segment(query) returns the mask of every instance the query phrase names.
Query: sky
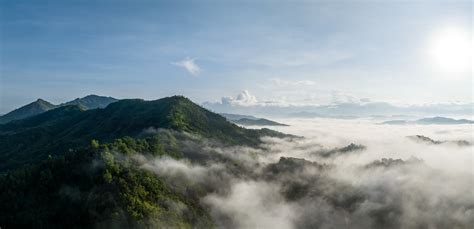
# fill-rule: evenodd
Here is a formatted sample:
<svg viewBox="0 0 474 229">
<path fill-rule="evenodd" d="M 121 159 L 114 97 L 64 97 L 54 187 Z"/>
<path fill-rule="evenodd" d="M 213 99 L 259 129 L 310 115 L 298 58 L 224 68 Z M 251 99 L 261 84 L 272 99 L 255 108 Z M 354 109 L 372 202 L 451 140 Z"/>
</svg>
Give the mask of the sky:
<svg viewBox="0 0 474 229">
<path fill-rule="evenodd" d="M 472 56 L 472 24 L 473 10 L 471 1 L 241 1 L 56 1 L 6 1 L 0 1 L 0 75 L 0 113 L 4 113 L 39 98 L 58 103 L 91 94 L 105 95 L 120 98 L 135 98 L 154 99 L 177 94 L 186 96 L 199 103 L 243 96 L 251 103 L 268 102 L 275 104 L 308 104 L 317 105 L 341 102 L 380 101 L 398 104 L 473 103 Z"/>
</svg>

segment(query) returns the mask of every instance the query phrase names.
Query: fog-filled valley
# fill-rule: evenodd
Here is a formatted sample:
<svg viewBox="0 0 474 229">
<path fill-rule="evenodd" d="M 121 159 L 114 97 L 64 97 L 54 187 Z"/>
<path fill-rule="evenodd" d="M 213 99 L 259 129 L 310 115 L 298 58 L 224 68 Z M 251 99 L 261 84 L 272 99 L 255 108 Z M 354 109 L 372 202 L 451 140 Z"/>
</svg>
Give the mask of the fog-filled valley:
<svg viewBox="0 0 474 229">
<path fill-rule="evenodd" d="M 151 164 L 147 161 L 143 167 L 168 176 L 183 176 L 191 181 L 210 183 L 217 186 L 217 191 L 205 196 L 201 201 L 209 206 L 218 226 L 225 228 L 447 228 L 467 228 L 474 223 L 474 206 L 472 154 L 472 145 L 462 146 L 452 143 L 436 144 L 409 138 L 409 136 L 420 135 L 428 136 L 435 139 L 472 141 L 472 125 L 444 126 L 387 126 L 364 120 L 304 119 L 292 120 L 282 120 L 291 126 L 275 128 L 279 131 L 305 137 L 280 139 L 276 138 L 264 138 L 261 149 L 247 148 L 218 148 L 206 146 L 206 150 L 215 151 L 238 162 L 245 169 L 236 174 L 224 164 L 215 162 L 207 162 L 205 167 L 191 162 L 174 161 L 170 164 L 157 160 Z M 246 176 L 242 171 L 249 171 Z"/>
<path fill-rule="evenodd" d="M 273 127 L 272 129 L 295 135 L 303 136 L 326 148 L 342 147 L 351 143 L 357 144 L 361 144 L 367 147 L 364 151 L 360 153 L 347 158 L 351 163 L 367 163 L 374 159 L 387 158 L 399 158 L 406 159 L 411 157 L 415 157 L 421 159 L 433 167 L 450 171 L 454 170 L 473 173 L 472 166 L 472 145 L 474 138 L 472 125 L 409 125 L 405 126 L 387 125 L 381 125 L 379 121 L 375 121 L 363 119 L 348 120 L 332 119 L 288 119 L 282 121 L 291 125 L 287 127 Z M 442 144 L 430 144 L 430 142 L 410 138 L 418 135 L 427 137 L 433 140 L 442 141 L 446 142 Z M 470 143 L 464 146 L 458 146 L 456 143 L 463 140 Z"/>
</svg>

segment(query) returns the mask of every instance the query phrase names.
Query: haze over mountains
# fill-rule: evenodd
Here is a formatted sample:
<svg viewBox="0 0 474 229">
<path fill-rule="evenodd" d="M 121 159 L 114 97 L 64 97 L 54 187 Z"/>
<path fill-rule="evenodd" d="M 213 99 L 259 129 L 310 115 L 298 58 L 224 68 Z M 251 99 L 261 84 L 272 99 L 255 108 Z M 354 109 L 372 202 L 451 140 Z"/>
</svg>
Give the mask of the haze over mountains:
<svg viewBox="0 0 474 229">
<path fill-rule="evenodd" d="M 372 101 L 368 99 L 362 99 L 335 101 L 331 103 L 322 104 L 304 103 L 296 103 L 281 101 L 261 101 L 247 91 L 243 91 L 235 97 L 224 97 L 219 101 L 212 101 L 204 102 L 203 106 L 213 111 L 221 113 L 226 113 L 249 114 L 265 116 L 287 118 L 314 118 L 318 117 L 327 118 L 337 118 L 344 119 L 377 116 L 406 116 L 431 117 L 436 116 L 459 117 L 467 117 L 471 118 L 474 111 L 474 103 L 436 103 L 420 105 L 396 105 L 386 102 L 376 101 Z"/>
</svg>

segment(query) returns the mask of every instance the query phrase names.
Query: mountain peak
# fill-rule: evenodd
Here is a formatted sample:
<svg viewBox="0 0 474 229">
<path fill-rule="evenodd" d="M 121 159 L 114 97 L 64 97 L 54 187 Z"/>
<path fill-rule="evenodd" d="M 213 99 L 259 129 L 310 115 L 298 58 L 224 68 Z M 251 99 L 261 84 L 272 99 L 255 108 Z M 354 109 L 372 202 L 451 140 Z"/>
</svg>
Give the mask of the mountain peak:
<svg viewBox="0 0 474 229">
<path fill-rule="evenodd" d="M 56 105 L 54 105 L 40 98 L 37 99 L 37 100 L 12 111 L 0 117 L 0 124 L 9 122 L 15 120 L 17 120 L 25 118 L 42 113 L 49 110 L 56 108 Z"/>
</svg>

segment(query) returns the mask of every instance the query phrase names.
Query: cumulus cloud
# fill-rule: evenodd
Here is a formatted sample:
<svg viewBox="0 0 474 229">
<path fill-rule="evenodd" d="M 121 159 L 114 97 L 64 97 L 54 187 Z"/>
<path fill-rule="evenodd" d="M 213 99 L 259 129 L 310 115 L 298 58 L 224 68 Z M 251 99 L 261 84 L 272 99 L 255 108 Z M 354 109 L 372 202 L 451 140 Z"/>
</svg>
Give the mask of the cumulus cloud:
<svg viewBox="0 0 474 229">
<path fill-rule="evenodd" d="M 252 94 L 247 90 L 244 90 L 237 95 L 238 96 L 232 97 L 223 97 L 221 98 L 221 102 L 213 103 L 206 103 L 204 104 L 211 105 L 219 105 L 231 107 L 283 107 L 287 105 L 285 101 L 279 100 L 259 100 L 256 96 Z"/>
<path fill-rule="evenodd" d="M 257 103 L 259 103 L 257 99 L 254 95 L 250 94 L 250 92 L 246 90 L 244 90 L 235 97 L 223 97 L 222 100 L 222 104 L 234 106 L 234 105 L 243 106 L 254 106 L 259 104 Z"/>
<path fill-rule="evenodd" d="M 183 60 L 178 62 L 172 62 L 173 65 L 181 67 L 188 71 L 191 75 L 197 75 L 201 72 L 201 68 L 195 63 L 195 59 L 193 59 L 188 57 Z"/>
<path fill-rule="evenodd" d="M 244 110 L 261 109 L 265 110 L 266 109 L 277 109 L 286 107 L 291 106 L 296 106 L 297 104 L 288 103 L 288 102 L 282 99 L 266 100 L 259 99 L 254 95 L 247 90 L 243 90 L 243 91 L 236 95 L 237 96 L 232 96 L 222 97 L 221 101 L 213 102 L 204 102 L 203 106 L 216 111 L 220 112 L 235 112 L 240 109 Z M 261 113 L 259 112 L 253 112 L 256 113 Z M 231 109 L 235 109 L 234 111 Z"/>
</svg>

